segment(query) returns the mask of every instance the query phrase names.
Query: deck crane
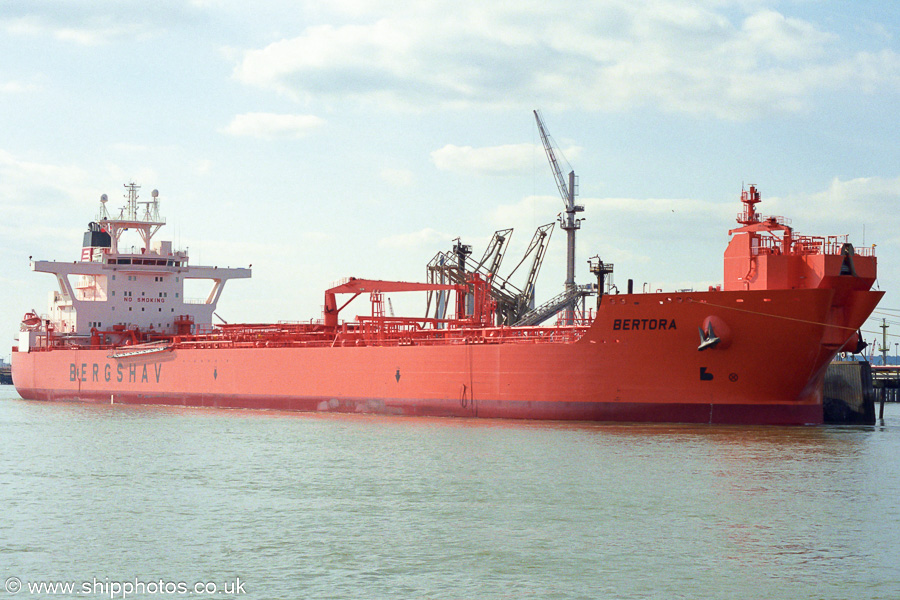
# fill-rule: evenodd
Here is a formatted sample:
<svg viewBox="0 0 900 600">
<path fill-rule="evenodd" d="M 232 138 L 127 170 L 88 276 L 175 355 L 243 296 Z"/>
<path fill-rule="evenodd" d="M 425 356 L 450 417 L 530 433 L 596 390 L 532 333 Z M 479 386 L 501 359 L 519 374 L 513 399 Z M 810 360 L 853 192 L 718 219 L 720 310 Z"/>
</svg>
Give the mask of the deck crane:
<svg viewBox="0 0 900 600">
<path fill-rule="evenodd" d="M 519 291 L 510 285 L 497 274 L 505 254 L 507 245 L 514 230 L 510 228 L 496 231 L 491 240 L 480 261 L 476 263 L 470 257 L 472 250 L 471 246 L 462 244 L 457 237 L 453 249 L 449 252 L 438 252 L 427 266 L 428 283 L 446 283 L 467 284 L 467 272 L 476 273 L 491 281 L 490 292 L 501 304 L 515 304 L 514 300 Z M 440 319 L 445 318 L 448 306 L 446 300 L 447 293 L 443 290 L 427 294 L 426 314 L 430 314 L 433 296 L 436 296 L 434 317 Z"/>
<path fill-rule="evenodd" d="M 478 264 L 476 270 L 480 272 L 483 271 L 492 275 L 498 274 L 499 268 L 505 254 L 506 248 L 506 244 L 514 231 L 510 227 L 509 229 L 499 230 L 494 233 L 491 240 L 488 245 L 481 260 Z"/>
<path fill-rule="evenodd" d="M 535 285 L 555 223 L 552 222 L 538 227 L 532 239 L 521 260 L 511 272 L 507 275 L 507 279 L 511 278 L 521 265 L 532 255 L 532 260 L 524 288 L 517 298 L 517 303 L 510 323 L 514 323 L 525 313 L 534 308 Z"/>
<path fill-rule="evenodd" d="M 533 110 L 539 130 L 543 146 L 553 171 L 560 194 L 565 204 L 565 214 L 559 216 L 560 227 L 567 233 L 567 274 L 565 284 L 567 290 L 575 288 L 575 232 L 580 228 L 582 219 L 575 217 L 576 213 L 584 211 L 584 205 L 576 205 L 574 200 L 577 193 L 576 188 L 576 177 L 574 171 L 570 171 L 568 175 L 568 184 L 564 178 L 554 152 L 552 141 L 547 133 L 538 110 Z"/>
<path fill-rule="evenodd" d="M 470 258 L 471 246 L 463 245 L 458 240 L 451 252 L 438 252 L 428 264 L 427 269 L 428 284 L 447 284 L 468 285 L 468 273 L 478 274 L 488 281 L 487 291 L 496 303 L 496 313 L 497 325 L 510 325 L 516 323 L 533 306 L 535 284 L 555 222 L 538 227 L 523 257 L 510 273 L 503 278 L 498 272 L 513 229 L 506 229 L 495 232 L 481 260 L 477 262 Z M 427 295 L 426 315 L 432 314 L 432 301 L 434 301 L 434 318 L 441 319 L 445 318 L 448 305 L 446 301 L 446 291 L 436 288 Z M 520 289 L 509 280 L 530 256 L 531 262 L 524 289 Z"/>
</svg>

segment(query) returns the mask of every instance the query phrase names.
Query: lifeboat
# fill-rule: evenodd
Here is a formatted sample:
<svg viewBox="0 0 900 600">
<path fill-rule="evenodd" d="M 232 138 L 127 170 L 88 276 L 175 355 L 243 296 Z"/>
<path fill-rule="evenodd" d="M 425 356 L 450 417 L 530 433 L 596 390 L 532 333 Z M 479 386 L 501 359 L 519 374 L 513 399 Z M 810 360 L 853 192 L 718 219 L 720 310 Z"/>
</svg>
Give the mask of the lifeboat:
<svg viewBox="0 0 900 600">
<path fill-rule="evenodd" d="M 33 310 L 26 313 L 25 314 L 22 321 L 22 325 L 25 329 L 29 330 L 33 330 L 37 328 L 42 324 L 42 320 L 35 310 Z"/>
</svg>

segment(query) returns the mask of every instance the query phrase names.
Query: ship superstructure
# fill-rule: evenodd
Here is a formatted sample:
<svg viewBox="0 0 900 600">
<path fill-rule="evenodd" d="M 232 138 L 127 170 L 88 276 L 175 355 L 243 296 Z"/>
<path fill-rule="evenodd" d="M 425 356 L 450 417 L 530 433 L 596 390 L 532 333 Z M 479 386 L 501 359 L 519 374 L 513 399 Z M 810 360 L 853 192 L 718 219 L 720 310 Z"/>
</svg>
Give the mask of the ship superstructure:
<svg viewBox="0 0 900 600">
<path fill-rule="evenodd" d="M 107 209 L 108 196 L 101 196 L 99 212 L 95 221 L 90 222 L 83 238 L 80 260 L 71 262 L 35 260 L 31 264 L 33 271 L 50 273 L 56 276 L 58 288 L 50 293 L 48 314 L 45 319 L 33 314 L 26 317 L 27 325 L 19 337 L 19 348 L 25 351 L 38 345 L 47 345 L 52 340 L 72 347 L 117 345 L 211 329 L 214 311 L 226 280 L 251 277 L 250 268 L 223 268 L 191 265 L 187 251 L 173 249 L 172 241 L 154 241 L 154 236 L 166 223 L 159 213 L 159 192 L 153 189 L 150 201 L 140 201 L 139 185 L 131 183 L 126 185 L 125 205 L 112 218 Z M 185 298 L 185 280 L 207 280 L 210 284 L 208 295 L 202 298 Z M 127 246 L 128 237 L 138 245 Z"/>
</svg>

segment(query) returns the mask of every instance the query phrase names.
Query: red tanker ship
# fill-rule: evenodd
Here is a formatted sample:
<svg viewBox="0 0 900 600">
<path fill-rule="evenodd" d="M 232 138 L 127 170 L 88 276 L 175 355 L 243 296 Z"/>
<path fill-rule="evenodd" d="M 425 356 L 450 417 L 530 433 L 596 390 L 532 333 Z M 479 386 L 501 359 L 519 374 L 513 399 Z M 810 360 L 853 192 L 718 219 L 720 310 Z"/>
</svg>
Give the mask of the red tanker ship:
<svg viewBox="0 0 900 600">
<path fill-rule="evenodd" d="M 603 280 L 612 265 L 592 264 L 598 285 L 568 287 L 559 306 L 573 306 L 578 298 L 596 294 L 596 308 L 560 319 L 555 326 L 524 325 L 535 312 L 509 303 L 489 260 L 468 271 L 464 261 L 441 264 L 441 275 L 424 284 L 351 278 L 326 291 L 323 319 L 302 323 L 212 325 L 213 313 L 226 280 L 250 277 L 250 269 L 227 269 L 190 265 L 188 255 L 152 238 L 165 221 L 159 216 L 157 191 L 148 202 L 138 202 L 138 186 L 130 184 L 125 208 L 111 219 L 103 196 L 100 214 L 85 234 L 80 262 L 33 261 L 32 269 L 56 275 L 60 289 L 51 293 L 49 314 L 27 313 L 12 358 L 13 382 L 25 399 L 163 405 L 471 417 L 656 422 L 821 424 L 824 371 L 837 352 L 856 347 L 858 330 L 884 293 L 870 290 L 877 273 L 873 248 L 855 248 L 842 237 L 799 236 L 779 217 L 762 217 L 755 210 L 760 195 L 754 186 L 742 194 L 743 208 L 724 255 L 724 284 L 702 291 L 613 294 Z M 433 317 L 395 317 L 384 313 L 384 293 L 425 291 L 444 308 Z M 371 314 L 342 321 L 340 311 L 363 293 L 370 298 Z M 184 298 L 185 279 L 209 279 L 212 289 L 202 301 Z M 120 238 L 126 229 L 141 235 L 139 248 L 122 248 Z"/>
</svg>

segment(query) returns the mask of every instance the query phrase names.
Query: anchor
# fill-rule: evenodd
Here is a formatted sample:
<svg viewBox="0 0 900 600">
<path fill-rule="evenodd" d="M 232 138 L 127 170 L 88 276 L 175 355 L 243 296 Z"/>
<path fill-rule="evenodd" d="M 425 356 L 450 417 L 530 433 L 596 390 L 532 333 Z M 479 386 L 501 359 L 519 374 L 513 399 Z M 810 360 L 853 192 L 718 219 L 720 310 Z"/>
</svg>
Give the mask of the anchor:
<svg viewBox="0 0 900 600">
<path fill-rule="evenodd" d="M 711 321 L 707 326 L 705 333 L 702 327 L 698 327 L 700 338 L 700 343 L 698 347 L 698 351 L 703 351 L 707 349 L 715 347 L 721 340 L 715 334 Z"/>
</svg>

